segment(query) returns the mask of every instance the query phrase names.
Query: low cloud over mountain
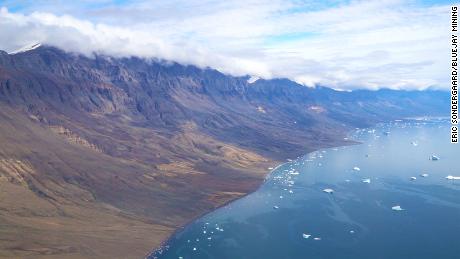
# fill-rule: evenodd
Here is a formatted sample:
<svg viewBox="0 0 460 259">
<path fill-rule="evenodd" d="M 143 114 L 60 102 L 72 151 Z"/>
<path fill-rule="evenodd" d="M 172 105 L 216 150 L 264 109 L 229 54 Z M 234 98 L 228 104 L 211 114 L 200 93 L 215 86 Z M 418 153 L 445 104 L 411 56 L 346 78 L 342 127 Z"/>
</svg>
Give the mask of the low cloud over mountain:
<svg viewBox="0 0 460 259">
<path fill-rule="evenodd" d="M 7 0 L 0 12 L 0 49 L 11 51 L 38 42 L 89 55 L 95 52 L 118 57 L 135 56 L 171 60 L 186 64 L 215 68 L 222 72 L 238 76 L 247 74 L 266 78 L 285 77 L 309 86 L 321 84 L 339 89 L 374 88 L 386 87 L 396 89 L 423 89 L 428 87 L 443 88 L 449 87 L 446 80 L 448 53 L 445 49 L 448 38 L 449 6 L 441 1 L 437 4 L 421 1 L 330 1 L 320 4 L 303 1 L 262 1 L 258 0 L 221 2 L 211 1 L 177 1 L 162 2 L 139 1 L 133 4 L 122 1 L 96 1 L 57 5 L 39 1 L 24 6 Z"/>
</svg>

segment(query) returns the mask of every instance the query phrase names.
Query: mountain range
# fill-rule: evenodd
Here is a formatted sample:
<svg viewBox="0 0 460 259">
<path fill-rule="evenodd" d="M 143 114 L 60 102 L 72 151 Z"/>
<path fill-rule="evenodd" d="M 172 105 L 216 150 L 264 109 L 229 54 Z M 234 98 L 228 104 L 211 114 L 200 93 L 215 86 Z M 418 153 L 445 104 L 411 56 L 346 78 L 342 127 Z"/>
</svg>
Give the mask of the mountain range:
<svg viewBox="0 0 460 259">
<path fill-rule="evenodd" d="M 268 168 L 318 149 L 357 143 L 347 138 L 347 133 L 356 128 L 369 127 L 377 123 L 418 116 L 440 116 L 448 114 L 449 93 L 435 90 L 416 91 L 376 90 L 337 91 L 323 86 L 307 87 L 286 79 L 255 80 L 227 75 L 211 68 L 200 68 L 168 61 L 137 58 L 120 58 L 98 55 L 88 57 L 45 45 L 38 45 L 33 48 L 13 53 L 0 52 L 0 258 L 141 258 L 157 247 L 176 230 L 191 220 L 215 208 L 245 195 L 259 186 L 269 172 Z"/>
</svg>

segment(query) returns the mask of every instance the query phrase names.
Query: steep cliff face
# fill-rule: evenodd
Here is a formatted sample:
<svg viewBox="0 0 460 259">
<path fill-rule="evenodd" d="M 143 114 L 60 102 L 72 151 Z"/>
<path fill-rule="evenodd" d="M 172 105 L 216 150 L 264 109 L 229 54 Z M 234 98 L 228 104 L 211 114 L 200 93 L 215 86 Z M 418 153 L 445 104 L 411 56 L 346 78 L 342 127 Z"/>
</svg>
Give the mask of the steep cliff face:
<svg viewBox="0 0 460 259">
<path fill-rule="evenodd" d="M 0 216 L 2 224 L 0 228 L 0 257 L 46 256 L 85 258 L 91 257 L 138 258 L 160 243 L 171 232 L 191 219 L 217 206 L 243 195 L 258 186 L 267 172 L 266 167 L 319 148 L 347 144 L 343 139 L 348 129 L 370 125 L 377 122 L 409 116 L 442 114 L 447 93 L 437 92 L 360 91 L 352 92 L 339 92 L 326 88 L 307 88 L 286 79 L 247 81 L 248 77 L 230 77 L 215 70 L 158 61 L 148 61 L 137 58 L 85 57 L 42 45 L 32 50 L 12 55 L 0 51 L 0 201 Z"/>
</svg>

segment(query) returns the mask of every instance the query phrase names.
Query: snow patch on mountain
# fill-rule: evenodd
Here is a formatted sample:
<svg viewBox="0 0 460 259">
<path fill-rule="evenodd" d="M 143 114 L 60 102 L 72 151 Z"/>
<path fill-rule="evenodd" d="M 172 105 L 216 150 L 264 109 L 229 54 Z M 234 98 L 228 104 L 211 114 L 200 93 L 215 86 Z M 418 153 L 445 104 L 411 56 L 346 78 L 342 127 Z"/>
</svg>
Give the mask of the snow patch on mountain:
<svg viewBox="0 0 460 259">
<path fill-rule="evenodd" d="M 257 82 L 256 81 L 260 79 L 260 78 L 256 76 L 252 76 L 246 81 L 250 84 Z"/>
<path fill-rule="evenodd" d="M 12 55 L 20 53 L 23 53 L 37 48 L 41 46 L 41 44 L 39 43 L 32 43 L 34 44 L 30 44 L 23 47 L 14 51 L 7 53 L 11 55 Z"/>
</svg>

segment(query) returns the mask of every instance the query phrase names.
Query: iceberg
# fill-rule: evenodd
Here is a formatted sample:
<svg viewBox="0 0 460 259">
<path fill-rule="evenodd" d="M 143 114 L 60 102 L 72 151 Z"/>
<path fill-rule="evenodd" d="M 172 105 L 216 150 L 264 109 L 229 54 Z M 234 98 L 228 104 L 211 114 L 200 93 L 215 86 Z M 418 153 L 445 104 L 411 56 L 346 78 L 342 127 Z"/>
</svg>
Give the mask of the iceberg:
<svg viewBox="0 0 460 259">
<path fill-rule="evenodd" d="M 398 205 L 397 206 L 393 206 L 392 209 L 392 210 L 397 211 L 403 211 L 404 209 L 400 207 L 402 206 Z"/>
<path fill-rule="evenodd" d="M 335 191 L 334 190 L 329 188 L 327 188 L 322 191 L 330 194 L 331 194 Z"/>
<path fill-rule="evenodd" d="M 439 157 L 435 156 L 437 155 L 432 155 L 430 158 L 430 160 L 435 161 L 439 160 Z"/>
</svg>

